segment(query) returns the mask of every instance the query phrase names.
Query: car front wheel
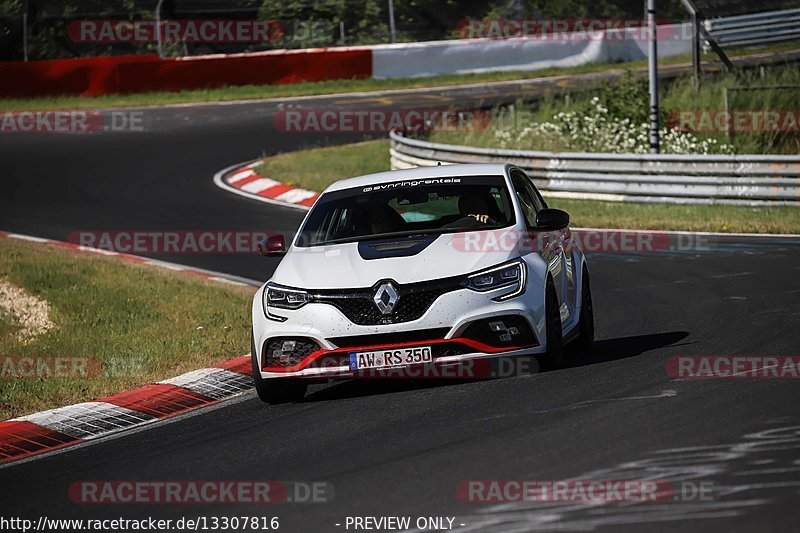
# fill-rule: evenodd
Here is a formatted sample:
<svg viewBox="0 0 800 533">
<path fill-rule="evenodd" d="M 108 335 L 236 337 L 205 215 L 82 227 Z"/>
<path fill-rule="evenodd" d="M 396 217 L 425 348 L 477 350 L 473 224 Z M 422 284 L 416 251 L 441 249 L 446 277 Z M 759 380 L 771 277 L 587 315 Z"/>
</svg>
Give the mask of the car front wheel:
<svg viewBox="0 0 800 533">
<path fill-rule="evenodd" d="M 583 351 L 587 351 L 591 349 L 593 345 L 595 335 L 594 318 L 592 298 L 590 284 L 590 278 L 588 270 L 584 265 L 582 277 L 581 306 L 579 328 L 579 335 L 575 344 L 577 348 Z"/>
<path fill-rule="evenodd" d="M 552 280 L 548 279 L 545 296 L 546 336 L 546 350 L 543 362 L 544 366 L 549 369 L 554 369 L 563 367 L 565 363 L 562 326 L 557 295 Z"/>
</svg>

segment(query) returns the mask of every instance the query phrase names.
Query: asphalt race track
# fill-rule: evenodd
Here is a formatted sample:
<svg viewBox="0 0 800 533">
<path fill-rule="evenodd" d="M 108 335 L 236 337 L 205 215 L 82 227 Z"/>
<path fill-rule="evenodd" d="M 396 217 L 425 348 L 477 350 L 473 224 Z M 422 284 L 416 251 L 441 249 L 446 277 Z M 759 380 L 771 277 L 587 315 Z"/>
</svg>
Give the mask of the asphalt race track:
<svg viewBox="0 0 800 533">
<path fill-rule="evenodd" d="M 800 522 L 800 382 L 790 379 L 671 380 L 665 371 L 668 358 L 678 355 L 798 355 L 800 336 L 800 240 L 731 238 L 700 251 L 592 254 L 591 260 L 598 342 L 592 354 L 576 354 L 570 369 L 484 382 L 349 382 L 315 387 L 303 403 L 266 407 L 253 394 L 135 431 L 0 469 L 0 502 L 9 514 L 32 518 L 89 518 L 247 515 L 280 516 L 282 531 L 343 531 L 346 516 L 454 516 L 456 531 L 616 530 L 635 531 L 790 531 Z M 303 212 L 261 203 L 221 191 L 211 182 L 213 173 L 233 163 L 313 144 L 347 142 L 354 138 L 277 133 L 272 126 L 277 103 L 159 111 L 148 133 L 77 135 L 4 135 L 0 140 L 0 229 L 61 240 L 77 230 L 294 230 Z M 331 503 L 221 506 L 78 505 L 70 501 L 67 488 L 78 480 L 283 480 L 328 481 L 336 490 Z M 633 505 L 510 505 L 463 503 L 456 496 L 458 481 L 474 479 L 654 479 L 713 482 L 715 494 L 706 500 Z M 245 254 L 187 255 L 156 257 L 260 280 L 268 278 L 276 262 Z M 303 100 L 302 106 L 364 106 L 442 104 L 442 100 L 417 95 L 398 98 L 351 97 Z"/>
</svg>

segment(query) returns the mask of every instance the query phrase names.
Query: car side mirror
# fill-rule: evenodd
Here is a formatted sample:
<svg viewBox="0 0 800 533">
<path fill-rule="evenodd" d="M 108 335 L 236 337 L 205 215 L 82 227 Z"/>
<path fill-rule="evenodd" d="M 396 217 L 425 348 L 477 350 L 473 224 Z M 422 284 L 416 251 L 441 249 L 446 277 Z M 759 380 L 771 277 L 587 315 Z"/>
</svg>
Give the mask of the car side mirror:
<svg viewBox="0 0 800 533">
<path fill-rule="evenodd" d="M 280 234 L 272 235 L 258 242 L 257 247 L 258 253 L 263 256 L 275 256 L 284 255 L 286 252 L 286 245 L 284 236 Z"/>
<path fill-rule="evenodd" d="M 536 219 L 537 229 L 550 231 L 566 229 L 569 224 L 569 214 L 564 211 L 557 209 L 549 209 L 549 208 L 538 211 Z"/>
</svg>

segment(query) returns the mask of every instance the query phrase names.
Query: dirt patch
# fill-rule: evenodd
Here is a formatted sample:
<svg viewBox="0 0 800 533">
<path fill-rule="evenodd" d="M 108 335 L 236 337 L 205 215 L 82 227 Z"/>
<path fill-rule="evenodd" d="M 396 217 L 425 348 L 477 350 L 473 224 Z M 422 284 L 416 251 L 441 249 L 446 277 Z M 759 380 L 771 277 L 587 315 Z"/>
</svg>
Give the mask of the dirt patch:
<svg viewBox="0 0 800 533">
<path fill-rule="evenodd" d="M 4 280 L 0 280 L 0 310 L 14 318 L 20 324 L 20 329 L 17 334 L 17 338 L 22 342 L 26 342 L 57 327 L 50 319 L 49 314 L 50 309 L 48 302 L 28 293 L 24 289 Z"/>
</svg>

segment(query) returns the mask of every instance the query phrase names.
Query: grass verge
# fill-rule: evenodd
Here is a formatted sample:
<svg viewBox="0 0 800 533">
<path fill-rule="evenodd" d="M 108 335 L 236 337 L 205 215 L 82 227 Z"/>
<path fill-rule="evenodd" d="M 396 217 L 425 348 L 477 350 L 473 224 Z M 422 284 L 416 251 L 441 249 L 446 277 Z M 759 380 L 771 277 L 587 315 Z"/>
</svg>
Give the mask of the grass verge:
<svg viewBox="0 0 800 533">
<path fill-rule="evenodd" d="M 713 206 L 627 203 L 547 198 L 549 206 L 569 211 L 573 227 L 586 227 L 726 232 L 779 233 L 789 233 L 800 234 L 800 209 L 793 207 L 765 207 Z M 328 184 L 343 178 L 389 170 L 388 140 L 378 140 L 334 147 L 316 148 L 283 154 L 273 157 L 256 169 L 262 175 L 294 186 L 321 192 Z"/>
<path fill-rule="evenodd" d="M 27 341 L 20 341 L 17 336 L 18 325 L 8 315 L 0 316 L 0 359 L 3 364 L 0 376 L 0 420 L 73 403 L 91 400 L 160 380 L 244 354 L 249 352 L 250 303 L 254 289 L 224 285 L 144 265 L 130 264 L 117 259 L 93 255 L 80 255 L 54 247 L 2 238 L 0 242 L 0 278 L 49 303 L 51 319 L 57 328 Z M 87 375 L 67 378 L 13 377 L 19 356 L 51 361 L 56 357 L 88 358 Z"/>
<path fill-rule="evenodd" d="M 271 176 L 282 183 L 300 188 L 321 192 L 330 184 L 341 179 L 389 170 L 389 140 L 377 140 L 339 146 L 316 148 L 290 152 L 266 159 L 264 163 L 254 170 L 265 176 Z"/>
<path fill-rule="evenodd" d="M 211 89 L 171 92 L 156 92 L 132 94 L 106 95 L 97 97 L 63 96 L 0 99 L 0 111 L 71 109 L 96 109 L 189 103 L 220 102 L 226 101 L 336 94 L 341 93 L 417 88 L 529 79 L 551 76 L 606 71 L 616 69 L 633 69 L 646 66 L 646 60 L 633 62 L 592 64 L 566 68 L 552 68 L 535 71 L 515 71 L 433 76 L 421 78 L 371 79 L 349 79 L 277 85 L 259 85 L 231 86 Z M 746 50 L 730 56 L 735 57 L 772 51 L 777 52 L 796 49 L 796 42 L 775 46 Z M 691 62 L 691 56 L 677 56 L 660 60 L 659 64 L 663 66 Z M 702 59 L 713 61 L 718 59 L 709 53 Z"/>
</svg>

